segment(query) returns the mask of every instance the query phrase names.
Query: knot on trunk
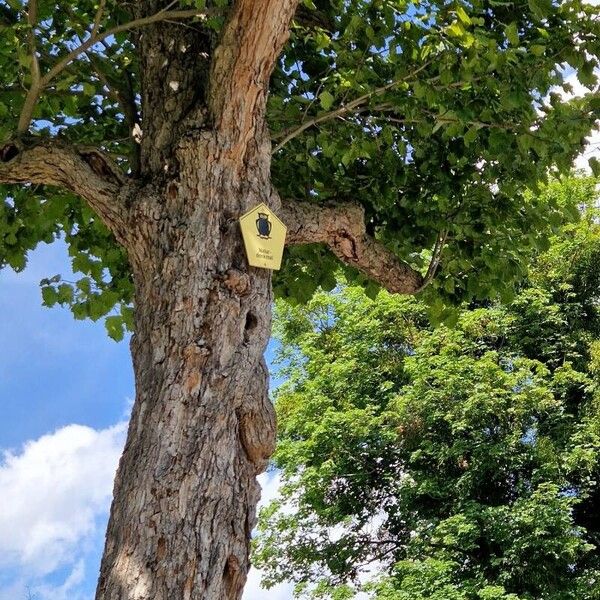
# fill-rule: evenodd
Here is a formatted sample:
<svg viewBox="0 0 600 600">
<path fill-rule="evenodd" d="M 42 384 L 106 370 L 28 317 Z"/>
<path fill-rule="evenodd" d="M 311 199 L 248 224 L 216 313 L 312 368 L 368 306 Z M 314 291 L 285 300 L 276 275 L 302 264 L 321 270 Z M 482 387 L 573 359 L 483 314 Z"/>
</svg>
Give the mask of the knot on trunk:
<svg viewBox="0 0 600 600">
<path fill-rule="evenodd" d="M 250 461 L 254 466 L 257 474 L 265 470 L 269 460 L 275 449 L 276 435 L 276 419 L 274 407 L 266 395 L 259 400 L 255 398 L 246 400 L 245 404 L 238 410 L 239 430 L 240 441 Z"/>
<path fill-rule="evenodd" d="M 332 236 L 332 246 L 336 254 L 345 260 L 353 261 L 358 259 L 357 243 L 355 237 L 349 232 L 345 230 L 339 230 Z"/>
<path fill-rule="evenodd" d="M 243 296 L 249 294 L 251 283 L 248 274 L 233 268 L 227 271 L 223 279 L 223 285 L 238 296 Z"/>
<path fill-rule="evenodd" d="M 17 145 L 13 143 L 9 143 L 4 146 L 0 149 L 0 161 L 5 163 L 9 162 L 16 157 L 20 153 L 19 149 Z"/>
</svg>

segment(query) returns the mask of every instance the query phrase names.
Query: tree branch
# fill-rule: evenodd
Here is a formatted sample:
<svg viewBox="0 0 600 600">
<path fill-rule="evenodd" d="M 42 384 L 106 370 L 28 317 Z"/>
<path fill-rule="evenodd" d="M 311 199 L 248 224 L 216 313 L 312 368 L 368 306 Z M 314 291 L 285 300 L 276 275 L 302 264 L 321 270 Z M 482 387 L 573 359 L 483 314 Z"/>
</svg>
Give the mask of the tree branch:
<svg viewBox="0 0 600 600">
<path fill-rule="evenodd" d="M 0 147 L 0 184 L 33 184 L 57 186 L 73 192 L 83 198 L 115 235 L 120 243 L 125 244 L 127 232 L 127 210 L 124 204 L 119 198 L 119 193 L 125 181 L 120 169 L 102 152 L 94 148 L 69 146 L 62 144 L 55 140 L 49 141 L 36 140 L 34 144 L 27 146 L 21 140 L 9 142 Z"/>
<path fill-rule="evenodd" d="M 38 98 L 43 88 L 37 52 L 35 33 L 35 27 L 37 23 L 37 0 L 29 0 L 27 16 L 28 24 L 30 28 L 29 35 L 29 41 L 31 60 L 30 73 L 31 77 L 31 81 L 20 116 L 17 128 L 18 133 L 23 133 L 27 130 Z"/>
<path fill-rule="evenodd" d="M 279 215 L 288 228 L 286 244 L 325 243 L 343 263 L 354 267 L 392 293 L 414 294 L 422 289 L 424 280 L 421 274 L 399 258 L 381 243 L 366 234 L 363 207 L 357 204 L 349 203 L 330 205 L 320 205 L 307 202 L 284 202 Z"/>
<path fill-rule="evenodd" d="M 237 0 L 222 34 L 221 42 L 215 51 L 211 70 L 209 107 L 216 129 L 221 133 L 227 133 L 232 158 L 243 159 L 248 142 L 252 139 L 257 128 L 263 126 L 269 80 L 277 59 L 289 35 L 289 26 L 299 0 Z"/>
<path fill-rule="evenodd" d="M 448 235 L 448 231 L 444 229 L 438 236 L 435 243 L 430 263 L 425 276 L 421 285 L 417 292 L 421 291 L 427 287 L 435 277 L 438 268 L 441 261 L 442 255 Z"/>
<path fill-rule="evenodd" d="M 148 17 L 133 20 L 101 32 L 97 30 L 96 23 L 94 23 L 90 37 L 58 61 L 50 70 L 40 77 L 37 86 L 32 85 L 29 91 L 19 119 L 19 132 L 24 132 L 28 130 L 36 103 L 44 89 L 73 61 L 96 44 L 109 37 L 128 30 L 145 26 L 164 20 L 176 20 L 204 16 L 208 14 L 206 10 L 202 11 L 195 9 L 188 10 L 162 10 Z"/>
<path fill-rule="evenodd" d="M 347 103 L 332 111 L 327 112 L 311 119 L 305 121 L 297 127 L 290 128 L 276 134 L 273 138 L 274 140 L 282 139 L 273 150 L 273 154 L 279 151 L 283 146 L 309 128 L 319 124 L 342 116 L 354 111 L 366 103 L 372 98 L 380 95 L 389 90 L 414 77 L 430 65 L 433 61 L 428 61 L 404 77 L 393 81 L 383 86 L 377 88 Z"/>
<path fill-rule="evenodd" d="M 103 15 L 105 8 L 106 0 L 100 0 L 98 8 L 94 18 L 93 28 L 91 33 L 92 37 L 96 35 L 99 30 Z"/>
</svg>

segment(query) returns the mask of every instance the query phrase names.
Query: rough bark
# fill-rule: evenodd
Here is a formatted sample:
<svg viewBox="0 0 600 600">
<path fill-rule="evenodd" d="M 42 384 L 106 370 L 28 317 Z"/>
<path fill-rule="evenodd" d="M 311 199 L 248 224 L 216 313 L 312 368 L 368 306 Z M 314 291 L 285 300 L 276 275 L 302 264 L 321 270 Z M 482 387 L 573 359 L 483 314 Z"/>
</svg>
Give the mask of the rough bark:
<svg viewBox="0 0 600 600">
<path fill-rule="evenodd" d="M 366 233 L 364 210 L 361 205 L 350 203 L 340 203 L 326 206 L 307 202 L 286 202 L 279 213 L 289 229 L 285 244 L 323 243 L 327 245 L 336 256 L 343 262 L 354 267 L 392 293 L 414 294 L 421 290 L 424 282 L 422 275 L 400 259 L 383 245 Z"/>
<path fill-rule="evenodd" d="M 67 145 L 54 141 L 36 140 L 29 145 L 21 140 L 6 142 L 0 149 L 0 183 L 53 185 L 67 189 L 82 197 L 101 218 L 122 244 L 126 244 L 127 235 L 125 202 L 122 196 L 125 188 L 125 179 L 120 170 L 110 159 L 97 149 Z"/>
<path fill-rule="evenodd" d="M 135 284 L 135 334 L 132 340 L 136 396 L 125 450 L 118 470 L 96 600 L 238 600 L 241 596 L 249 567 L 249 542 L 260 492 L 255 476 L 264 469 L 275 445 L 275 417 L 267 392 L 268 375 L 263 355 L 270 333 L 272 295 L 270 271 L 248 268 L 237 218 L 264 200 L 277 212 L 280 204 L 270 182 L 270 140 L 264 117 L 269 76 L 285 39 L 296 0 L 238 0 L 213 57 L 205 112 L 196 110 L 197 104 L 189 94 L 192 81 L 184 77 L 186 57 L 159 34 L 169 30 L 158 25 L 147 39 L 146 73 L 142 70 L 143 86 L 155 89 L 144 101 L 144 134 L 157 139 L 154 145 L 142 143 L 142 171 L 148 183 L 130 198 L 129 221 L 134 234 L 128 248 Z M 156 90 L 159 67 L 178 80 L 189 107 L 172 105 L 163 81 L 163 99 Z M 183 138 L 181 129 L 168 129 L 174 118 L 195 125 Z M 145 3 L 144 10 L 157 10 L 153 2 Z"/>
<path fill-rule="evenodd" d="M 218 161 L 212 159 L 223 151 L 217 134 L 207 132 L 178 150 L 179 179 L 168 184 L 162 193 L 145 187 L 133 201 L 130 219 L 137 224 L 137 242 L 129 249 L 136 287 L 135 334 L 131 343 L 136 381 L 136 397 L 126 447 L 119 467 L 97 596 L 98 600 L 187 599 L 220 600 L 240 598 L 249 567 L 248 548 L 260 491 L 255 476 L 263 470 L 274 448 L 275 421 L 267 390 L 267 373 L 263 355 L 270 334 L 271 296 L 270 271 L 247 268 L 237 217 L 260 202 L 270 190 L 268 140 L 246 158 L 249 167 L 244 178 L 227 177 Z"/>
<path fill-rule="evenodd" d="M 142 109 L 141 172 L 144 177 L 163 177 L 175 174 L 177 167 L 174 154 L 179 139 L 192 129 L 203 126 L 205 119 L 204 105 L 207 91 L 210 60 L 214 42 L 214 34 L 198 24 L 181 24 L 169 22 L 157 22 L 138 32 Z M 169 4 L 161 0 L 144 0 L 135 4 L 135 17 L 139 19 L 157 14 Z"/>
</svg>

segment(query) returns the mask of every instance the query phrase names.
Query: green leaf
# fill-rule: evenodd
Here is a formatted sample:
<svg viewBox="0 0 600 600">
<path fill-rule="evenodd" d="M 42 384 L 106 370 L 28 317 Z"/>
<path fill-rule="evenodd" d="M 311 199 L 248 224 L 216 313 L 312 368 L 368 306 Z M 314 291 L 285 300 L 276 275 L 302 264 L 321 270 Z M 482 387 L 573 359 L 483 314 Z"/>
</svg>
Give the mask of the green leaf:
<svg viewBox="0 0 600 600">
<path fill-rule="evenodd" d="M 536 56 L 539 57 L 543 56 L 546 50 L 546 46 L 544 45 L 535 44 L 530 47 L 530 51 Z"/>
<path fill-rule="evenodd" d="M 51 307 L 55 305 L 58 301 L 58 295 L 55 289 L 51 286 L 47 286 L 42 288 L 42 297 L 44 305 Z"/>
<path fill-rule="evenodd" d="M 83 90 L 85 94 L 89 96 L 93 96 L 96 94 L 96 90 L 95 86 L 87 82 L 83 84 Z"/>
<path fill-rule="evenodd" d="M 462 23 L 466 25 L 471 25 L 471 19 L 462 6 L 458 6 L 456 10 L 456 13 Z"/>
<path fill-rule="evenodd" d="M 454 37 L 458 37 L 459 38 L 465 35 L 465 31 L 463 27 L 460 22 L 456 21 L 450 25 L 447 30 L 449 35 Z"/>
<path fill-rule="evenodd" d="M 597 157 L 592 157 L 588 159 L 588 163 L 590 168 L 592 172 L 595 177 L 600 177 L 600 159 L 599 161 Z"/>
<path fill-rule="evenodd" d="M 551 15 L 552 11 L 552 4 L 551 0 L 528 0 L 528 4 L 529 8 L 534 15 L 539 19 L 544 19 Z"/>
<path fill-rule="evenodd" d="M 476 140 L 478 136 L 478 132 L 480 128 L 479 126 L 471 126 L 465 134 L 463 138 L 464 141 L 467 146 L 469 146 Z"/>
<path fill-rule="evenodd" d="M 511 22 L 505 29 L 506 36 L 509 42 L 513 46 L 518 46 L 520 42 L 519 38 L 518 27 L 516 22 Z"/>
<path fill-rule="evenodd" d="M 334 96 L 328 91 L 326 90 L 319 95 L 319 99 L 321 106 L 324 110 L 328 110 L 332 107 L 334 100 Z"/>
<path fill-rule="evenodd" d="M 109 337 L 115 341 L 120 341 L 123 339 L 124 335 L 123 320 L 121 316 L 110 316 L 105 319 L 105 326 Z"/>
</svg>

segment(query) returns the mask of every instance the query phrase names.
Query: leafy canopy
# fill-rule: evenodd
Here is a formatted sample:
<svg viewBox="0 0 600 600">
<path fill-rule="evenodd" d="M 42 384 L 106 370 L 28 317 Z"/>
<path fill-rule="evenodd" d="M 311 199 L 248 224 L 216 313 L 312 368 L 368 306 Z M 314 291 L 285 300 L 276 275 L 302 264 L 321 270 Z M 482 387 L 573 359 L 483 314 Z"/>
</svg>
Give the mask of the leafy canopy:
<svg viewBox="0 0 600 600">
<path fill-rule="evenodd" d="M 372 301 L 358 287 L 345 287 L 328 294 L 320 292 L 303 307 L 279 302 L 276 331 L 281 343 L 280 360 L 286 381 L 276 393 L 280 443 L 274 457 L 283 482 L 279 498 L 262 511 L 254 561 L 266 571 L 265 583 L 294 580 L 298 591 L 332 599 L 350 598 L 370 571 L 366 588 L 378 600 L 591 600 L 600 598 L 600 421 L 598 380 L 600 353 L 600 268 L 600 229 L 597 212 L 590 211 L 580 222 L 566 225 L 535 264 L 512 304 L 474 303 L 461 309 L 455 328 L 430 327 L 424 303 L 382 292 Z M 596 199 L 593 181 L 575 181 L 549 190 L 556 194 L 579 191 L 570 201 L 583 205 Z"/>
<path fill-rule="evenodd" d="M 447 239 L 442 275 L 434 286 L 441 305 L 506 289 L 523 273 L 523 248 L 541 245 L 548 229 L 559 221 L 557 207 L 523 194 L 553 171 L 565 171 L 582 148 L 600 108 L 596 94 L 566 101 L 561 94 L 570 90 L 565 77 L 575 69 L 581 81 L 592 88 L 596 83 L 599 20 L 596 8 L 579 0 L 474 1 L 362 0 L 304 0 L 293 23 L 291 37 L 272 80 L 268 119 L 274 138 L 273 179 L 283 198 L 319 201 L 353 200 L 365 206 L 368 230 L 405 259 L 424 270 L 434 243 L 441 234 Z M 101 148 L 112 155 L 125 171 L 135 172 L 136 137 L 144 128 L 135 30 L 123 30 L 96 43 L 67 64 L 64 59 L 93 34 L 125 25 L 132 18 L 129 4 L 107 0 L 39 0 L 33 23 L 22 0 L 0 0 L 0 141 L 14 137 L 35 75 L 34 61 L 45 80 L 34 108 L 30 134 Z M 130 325 L 131 282 L 126 258 L 96 217 L 74 196 L 44 186 L 1 187 L 0 192 L 0 267 L 25 268 L 27 253 L 39 243 L 62 238 L 67 243 L 78 281 L 69 283 L 56 276 L 42 282 L 45 304 L 69 304 L 77 318 L 111 316 L 107 323 L 112 337 L 122 336 L 122 327 Z M 332 289 L 337 262 L 319 246 L 289 249 L 285 267 L 275 282 L 277 294 L 305 301 L 319 285 Z M 169 3 L 169 9 L 210 9 L 210 18 L 180 23 L 182 27 L 209 28 L 217 40 L 227 1 Z M 345 276 L 359 281 L 349 269 Z"/>
</svg>

